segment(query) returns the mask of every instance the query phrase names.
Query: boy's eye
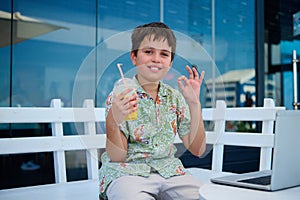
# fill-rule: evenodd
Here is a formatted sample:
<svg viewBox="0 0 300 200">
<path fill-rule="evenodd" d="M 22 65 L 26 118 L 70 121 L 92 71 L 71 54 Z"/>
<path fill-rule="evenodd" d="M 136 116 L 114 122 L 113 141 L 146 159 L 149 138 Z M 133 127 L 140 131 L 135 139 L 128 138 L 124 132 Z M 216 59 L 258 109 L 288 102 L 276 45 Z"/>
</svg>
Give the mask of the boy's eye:
<svg viewBox="0 0 300 200">
<path fill-rule="evenodd" d="M 150 54 L 154 51 L 149 50 L 145 50 L 143 51 L 147 54 Z"/>
<path fill-rule="evenodd" d="M 161 55 L 167 57 L 171 54 L 164 52 L 163 53 L 162 51 Z"/>
<path fill-rule="evenodd" d="M 168 51 L 160 51 L 159 54 L 163 57 L 168 57 L 172 54 Z M 154 54 L 155 50 L 153 49 L 143 49 L 143 52 L 146 54 L 150 55 Z"/>
</svg>

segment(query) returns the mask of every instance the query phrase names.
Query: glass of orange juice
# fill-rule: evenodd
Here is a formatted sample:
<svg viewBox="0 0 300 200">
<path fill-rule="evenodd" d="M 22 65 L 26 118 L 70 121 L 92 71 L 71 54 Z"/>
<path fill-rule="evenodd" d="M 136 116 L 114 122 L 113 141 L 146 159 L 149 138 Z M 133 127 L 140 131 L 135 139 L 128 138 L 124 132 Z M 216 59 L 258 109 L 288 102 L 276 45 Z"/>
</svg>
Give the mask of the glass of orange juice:
<svg viewBox="0 0 300 200">
<path fill-rule="evenodd" d="M 114 85 L 114 89 L 112 90 L 118 94 L 122 92 L 127 89 L 134 89 L 126 95 L 125 98 L 129 98 L 130 97 L 136 93 L 136 88 L 137 90 L 138 86 L 133 79 L 127 78 L 122 78 L 124 79 L 119 79 Z M 133 112 L 128 114 L 125 118 L 126 121 L 136 120 L 138 117 L 138 112 L 137 110 Z"/>
</svg>

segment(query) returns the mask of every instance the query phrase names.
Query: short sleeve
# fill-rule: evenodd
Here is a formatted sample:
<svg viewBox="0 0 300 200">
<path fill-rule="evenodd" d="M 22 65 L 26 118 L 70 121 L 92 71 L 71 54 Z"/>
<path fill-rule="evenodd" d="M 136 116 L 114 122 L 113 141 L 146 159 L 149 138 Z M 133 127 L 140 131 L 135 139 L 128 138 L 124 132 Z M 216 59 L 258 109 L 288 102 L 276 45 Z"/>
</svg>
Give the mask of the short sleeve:
<svg viewBox="0 0 300 200">
<path fill-rule="evenodd" d="M 105 118 L 107 118 L 108 113 L 112 105 L 113 99 L 113 93 L 111 92 L 107 98 L 106 101 L 106 107 L 105 114 Z M 119 129 L 123 132 L 127 139 L 129 136 L 129 134 L 126 121 L 124 121 L 119 125 Z"/>
</svg>

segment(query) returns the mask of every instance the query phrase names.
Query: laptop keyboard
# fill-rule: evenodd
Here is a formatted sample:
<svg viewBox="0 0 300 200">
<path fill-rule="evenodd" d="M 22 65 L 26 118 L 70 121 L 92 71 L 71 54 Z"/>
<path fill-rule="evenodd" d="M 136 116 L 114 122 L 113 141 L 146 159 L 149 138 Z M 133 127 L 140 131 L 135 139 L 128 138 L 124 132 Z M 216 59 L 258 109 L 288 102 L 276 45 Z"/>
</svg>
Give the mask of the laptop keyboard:
<svg viewBox="0 0 300 200">
<path fill-rule="evenodd" d="M 252 184 L 265 185 L 269 185 L 271 182 L 271 175 L 267 175 L 269 176 L 264 176 L 255 178 L 240 180 L 238 182 L 250 183 Z"/>
</svg>

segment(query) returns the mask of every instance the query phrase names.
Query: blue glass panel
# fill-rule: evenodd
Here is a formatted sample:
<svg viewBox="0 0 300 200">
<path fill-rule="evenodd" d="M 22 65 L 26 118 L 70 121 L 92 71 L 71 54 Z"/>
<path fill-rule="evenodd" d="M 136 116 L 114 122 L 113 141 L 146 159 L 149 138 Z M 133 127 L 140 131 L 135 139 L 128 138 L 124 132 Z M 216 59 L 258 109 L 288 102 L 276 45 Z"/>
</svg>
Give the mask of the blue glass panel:
<svg viewBox="0 0 300 200">
<path fill-rule="evenodd" d="M 215 79 L 222 76 L 226 73 L 234 70 L 249 69 L 255 69 L 255 33 L 254 29 L 255 25 L 254 12 L 254 0 L 234 0 L 230 1 L 230 6 L 222 0 L 215 0 L 213 5 L 211 0 L 200 0 L 176 1 L 176 5 L 173 0 L 164 0 L 164 21 L 173 29 L 191 38 L 191 42 L 183 42 L 185 45 L 178 45 L 178 48 L 185 49 L 185 59 L 197 65 L 206 72 L 206 81 L 210 82 Z M 226 93 L 227 89 L 223 86 L 217 90 L 215 95 Z M 206 95 L 212 95 L 213 89 L 211 87 Z M 205 57 L 201 52 L 202 50 L 206 52 Z M 198 45 L 202 48 L 193 48 Z M 215 18 L 213 19 L 212 13 L 214 13 Z M 232 77 L 236 82 L 236 77 Z M 229 82 L 233 80 L 225 79 Z M 197 55 L 193 58 L 192 54 Z"/>
<path fill-rule="evenodd" d="M 255 29 L 254 6 L 255 0 L 247 0 L 242 1 L 238 0 L 234 0 L 230 1 L 230 7 L 221 0 L 216 0 L 215 6 L 216 42 L 216 62 L 219 69 L 222 74 L 225 72 L 236 69 L 245 69 L 255 68 Z"/>
<path fill-rule="evenodd" d="M 127 1 L 112 0 L 108 1 L 99 1 L 98 4 L 98 36 L 97 34 L 98 42 L 97 47 L 91 53 L 87 59 L 86 63 L 95 56 L 97 64 L 97 106 L 105 106 L 105 100 L 112 88 L 115 81 L 121 77 L 117 68 L 117 63 L 122 63 L 123 65 L 122 69 L 127 77 L 131 77 L 136 73 L 130 59 L 129 53 L 131 49 L 131 41 L 130 37 L 132 31 L 136 26 L 147 23 L 160 20 L 160 3 L 158 0 L 154 1 L 150 0 L 141 1 L 135 0 Z M 87 64 L 82 67 L 88 68 Z"/>
<path fill-rule="evenodd" d="M 93 49 L 96 43 L 96 20 L 95 16 L 96 10 L 96 1 L 86 1 L 82 0 L 74 1 L 46 0 L 37 1 L 31 0 L 26 1 L 15 1 L 14 6 L 14 12 L 19 12 L 22 16 L 31 18 L 39 21 L 38 23 L 32 22 L 25 24 L 20 23 L 13 27 L 19 37 L 24 38 L 21 42 L 14 44 L 12 57 L 13 59 L 13 96 L 19 97 L 13 100 L 13 105 L 28 106 L 49 106 L 51 98 L 61 98 L 64 102 L 64 106 L 71 106 L 72 102 L 72 93 L 75 82 L 80 82 L 76 76 L 82 62 L 90 51 Z M 85 80 L 86 88 L 82 94 L 82 98 L 87 98 L 91 97 L 90 91 L 93 89 L 95 81 L 95 63 L 93 67 L 94 71 Z"/>
</svg>

